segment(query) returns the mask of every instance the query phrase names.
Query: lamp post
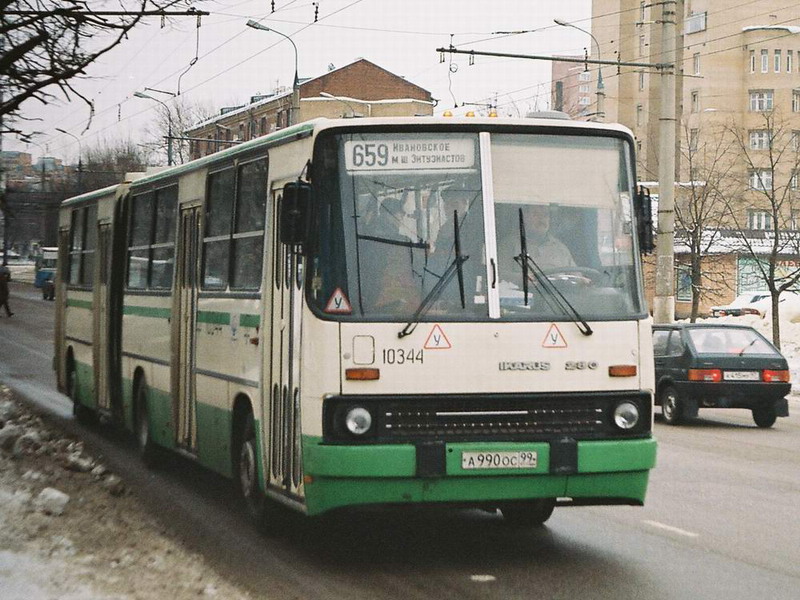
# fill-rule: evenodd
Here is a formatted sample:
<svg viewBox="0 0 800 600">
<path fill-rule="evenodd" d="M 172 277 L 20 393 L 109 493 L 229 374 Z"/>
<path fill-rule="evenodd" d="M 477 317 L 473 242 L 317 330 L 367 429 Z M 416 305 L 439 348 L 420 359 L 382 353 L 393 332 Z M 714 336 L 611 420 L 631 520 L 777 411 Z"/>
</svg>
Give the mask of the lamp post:
<svg viewBox="0 0 800 600">
<path fill-rule="evenodd" d="M 276 33 L 289 41 L 294 49 L 295 63 L 295 67 L 293 84 L 292 105 L 290 110 L 289 125 L 295 125 L 299 111 L 299 89 L 298 66 L 298 52 L 295 42 L 287 35 L 259 23 L 251 19 L 247 21 L 246 25 L 254 29 Z"/>
<path fill-rule="evenodd" d="M 602 76 L 602 67 L 598 65 L 598 70 L 597 89 L 596 93 L 597 99 L 597 104 L 596 115 L 598 121 L 603 122 L 605 117 L 604 108 L 604 100 L 605 96 L 603 79 Z M 554 19 L 554 21 L 557 25 L 565 27 L 571 27 L 588 35 L 595 43 L 597 50 L 597 60 L 601 59 L 599 43 L 594 35 L 588 31 L 571 23 L 558 19 Z"/>
<path fill-rule="evenodd" d="M 343 103 L 350 108 L 352 112 L 354 117 L 356 116 L 354 107 L 349 102 L 357 102 L 362 104 L 366 104 L 368 111 L 368 116 L 371 117 L 371 103 L 359 99 L 339 97 L 323 91 L 319 93 L 320 96 L 326 98 L 336 100 Z"/>
<path fill-rule="evenodd" d="M 82 188 L 82 148 L 80 139 L 75 135 L 61 128 L 56 128 L 56 131 L 70 136 L 75 139 L 78 144 L 79 152 L 78 170 L 77 187 L 77 192 L 81 194 Z"/>
<path fill-rule="evenodd" d="M 173 166 L 173 147 L 172 124 L 171 113 L 169 107 L 162 101 L 145 93 L 136 91 L 133 95 L 136 97 L 155 101 L 164 106 L 167 115 L 168 123 L 167 152 L 168 166 Z"/>
</svg>

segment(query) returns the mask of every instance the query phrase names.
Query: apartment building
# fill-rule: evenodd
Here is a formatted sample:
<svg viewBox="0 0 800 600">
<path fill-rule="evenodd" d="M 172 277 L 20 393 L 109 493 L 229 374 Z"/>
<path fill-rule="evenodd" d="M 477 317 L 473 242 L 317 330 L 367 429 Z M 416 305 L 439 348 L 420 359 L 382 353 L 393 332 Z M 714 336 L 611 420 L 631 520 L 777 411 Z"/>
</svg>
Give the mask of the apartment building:
<svg viewBox="0 0 800 600">
<path fill-rule="evenodd" d="M 580 56 L 564 56 L 559 58 L 570 59 L 570 62 L 564 61 L 552 61 L 551 66 L 551 106 L 553 110 L 565 112 L 575 119 L 585 119 L 597 112 L 596 101 L 596 82 L 593 82 L 593 75 L 587 64 L 572 61 L 584 58 Z"/>
<path fill-rule="evenodd" d="M 323 75 L 299 81 L 299 105 L 294 122 L 300 122 L 319 117 L 341 118 L 380 116 L 431 116 L 434 104 L 430 92 L 365 59 L 362 58 L 338 68 L 332 68 Z M 197 158 L 227 148 L 232 144 L 262 136 L 289 125 L 292 108 L 293 89 L 280 89 L 271 94 L 252 97 L 249 103 L 239 106 L 222 108 L 219 115 L 205 121 L 186 131 L 185 135 L 190 138 L 190 157 Z"/>
<path fill-rule="evenodd" d="M 766 248 L 772 225 L 762 190 L 772 184 L 787 189 L 789 201 L 782 216 L 787 226 L 800 225 L 800 194 L 795 201 L 797 161 L 784 159 L 777 164 L 770 164 L 769 147 L 779 138 L 793 141 L 784 145 L 796 152 L 800 147 L 800 5 L 774 0 L 745 3 L 735 0 L 678 0 L 675 5 L 677 27 L 676 128 L 676 203 L 687 202 L 688 189 L 708 175 L 708 165 L 702 165 L 700 149 L 727 149 L 726 164 L 731 177 L 739 179 L 740 187 L 728 185 L 729 194 L 735 195 L 735 212 L 726 223 L 733 229 L 744 228 L 757 247 Z M 635 133 L 639 155 L 639 180 L 655 182 L 658 177 L 661 74 L 656 69 L 631 67 L 613 68 L 604 68 L 606 120 L 623 123 Z M 632 0 L 593 0 L 591 31 L 597 38 L 602 58 L 661 64 L 662 4 Z M 726 231 L 712 247 L 713 270 L 728 269 L 718 278 L 732 282 L 730 286 L 721 286 L 701 301 L 701 310 L 734 297 L 739 292 L 763 286 L 751 255 L 736 248 L 736 236 Z M 679 223 L 676 241 L 676 310 L 679 316 L 685 315 L 693 292 L 687 284 L 685 246 L 681 243 Z M 800 267 L 797 251 L 788 248 L 778 261 L 778 271 L 788 274 Z M 737 130 L 741 149 L 729 136 Z"/>
</svg>

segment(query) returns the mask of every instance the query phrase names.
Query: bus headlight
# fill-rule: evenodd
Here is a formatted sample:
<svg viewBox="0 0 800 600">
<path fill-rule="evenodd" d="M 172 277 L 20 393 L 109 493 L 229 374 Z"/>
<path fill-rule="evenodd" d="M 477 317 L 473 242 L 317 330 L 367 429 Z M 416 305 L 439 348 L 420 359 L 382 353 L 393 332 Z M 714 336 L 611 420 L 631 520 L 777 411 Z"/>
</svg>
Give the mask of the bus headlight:
<svg viewBox="0 0 800 600">
<path fill-rule="evenodd" d="M 628 401 L 625 401 L 620 403 L 615 407 L 613 415 L 615 425 L 619 428 L 625 430 L 629 430 L 633 428 L 638 424 L 640 417 L 640 412 L 638 406 L 632 402 Z"/>
<path fill-rule="evenodd" d="M 370 429 L 372 425 L 372 417 L 369 411 L 365 408 L 358 406 L 348 410 L 345 417 L 345 424 L 348 431 L 352 434 L 358 436 L 366 434 Z"/>
</svg>

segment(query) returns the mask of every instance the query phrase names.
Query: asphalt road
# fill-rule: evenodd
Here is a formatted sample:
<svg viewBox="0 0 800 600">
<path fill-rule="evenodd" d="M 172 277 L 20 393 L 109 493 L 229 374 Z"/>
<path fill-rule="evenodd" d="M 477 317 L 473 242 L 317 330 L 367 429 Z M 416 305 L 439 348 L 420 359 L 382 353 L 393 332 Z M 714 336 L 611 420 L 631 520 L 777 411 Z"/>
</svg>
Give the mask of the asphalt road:
<svg viewBox="0 0 800 600">
<path fill-rule="evenodd" d="M 84 438 L 135 490 L 146 507 L 193 549 L 203 553 L 221 573 L 258 597 L 310 599 L 588 598 L 597 599 L 800 599 L 800 399 L 790 398 L 790 416 L 769 430 L 757 429 L 747 411 L 710 410 L 685 426 L 670 427 L 657 420 L 658 467 L 652 472 L 646 507 L 558 508 L 545 528 L 519 532 L 506 527 L 499 517 L 478 511 L 455 511 L 427 509 L 354 511 L 315 522 L 281 512 L 275 517 L 284 525 L 274 534 L 257 533 L 243 516 L 226 481 L 177 457 L 155 473 L 142 467 L 126 437 L 101 429 L 85 429 L 72 420 L 69 401 L 55 391 L 51 360 L 53 305 L 30 286 L 12 282 L 12 319 L 0 315 L 0 380 L 58 417 L 66 428 Z"/>
</svg>

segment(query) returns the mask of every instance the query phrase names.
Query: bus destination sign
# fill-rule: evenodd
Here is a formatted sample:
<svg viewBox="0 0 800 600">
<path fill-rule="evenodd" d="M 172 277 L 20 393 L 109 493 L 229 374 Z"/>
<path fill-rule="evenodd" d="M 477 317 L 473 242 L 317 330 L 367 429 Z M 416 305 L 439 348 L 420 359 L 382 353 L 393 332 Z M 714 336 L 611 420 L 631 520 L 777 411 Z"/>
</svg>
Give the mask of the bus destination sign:
<svg viewBox="0 0 800 600">
<path fill-rule="evenodd" d="M 353 171 L 416 170 L 442 169 L 446 170 L 472 168 L 475 163 L 474 141 L 467 139 L 414 139 L 412 140 L 362 140 L 345 142 L 345 154 L 346 170 Z"/>
</svg>

